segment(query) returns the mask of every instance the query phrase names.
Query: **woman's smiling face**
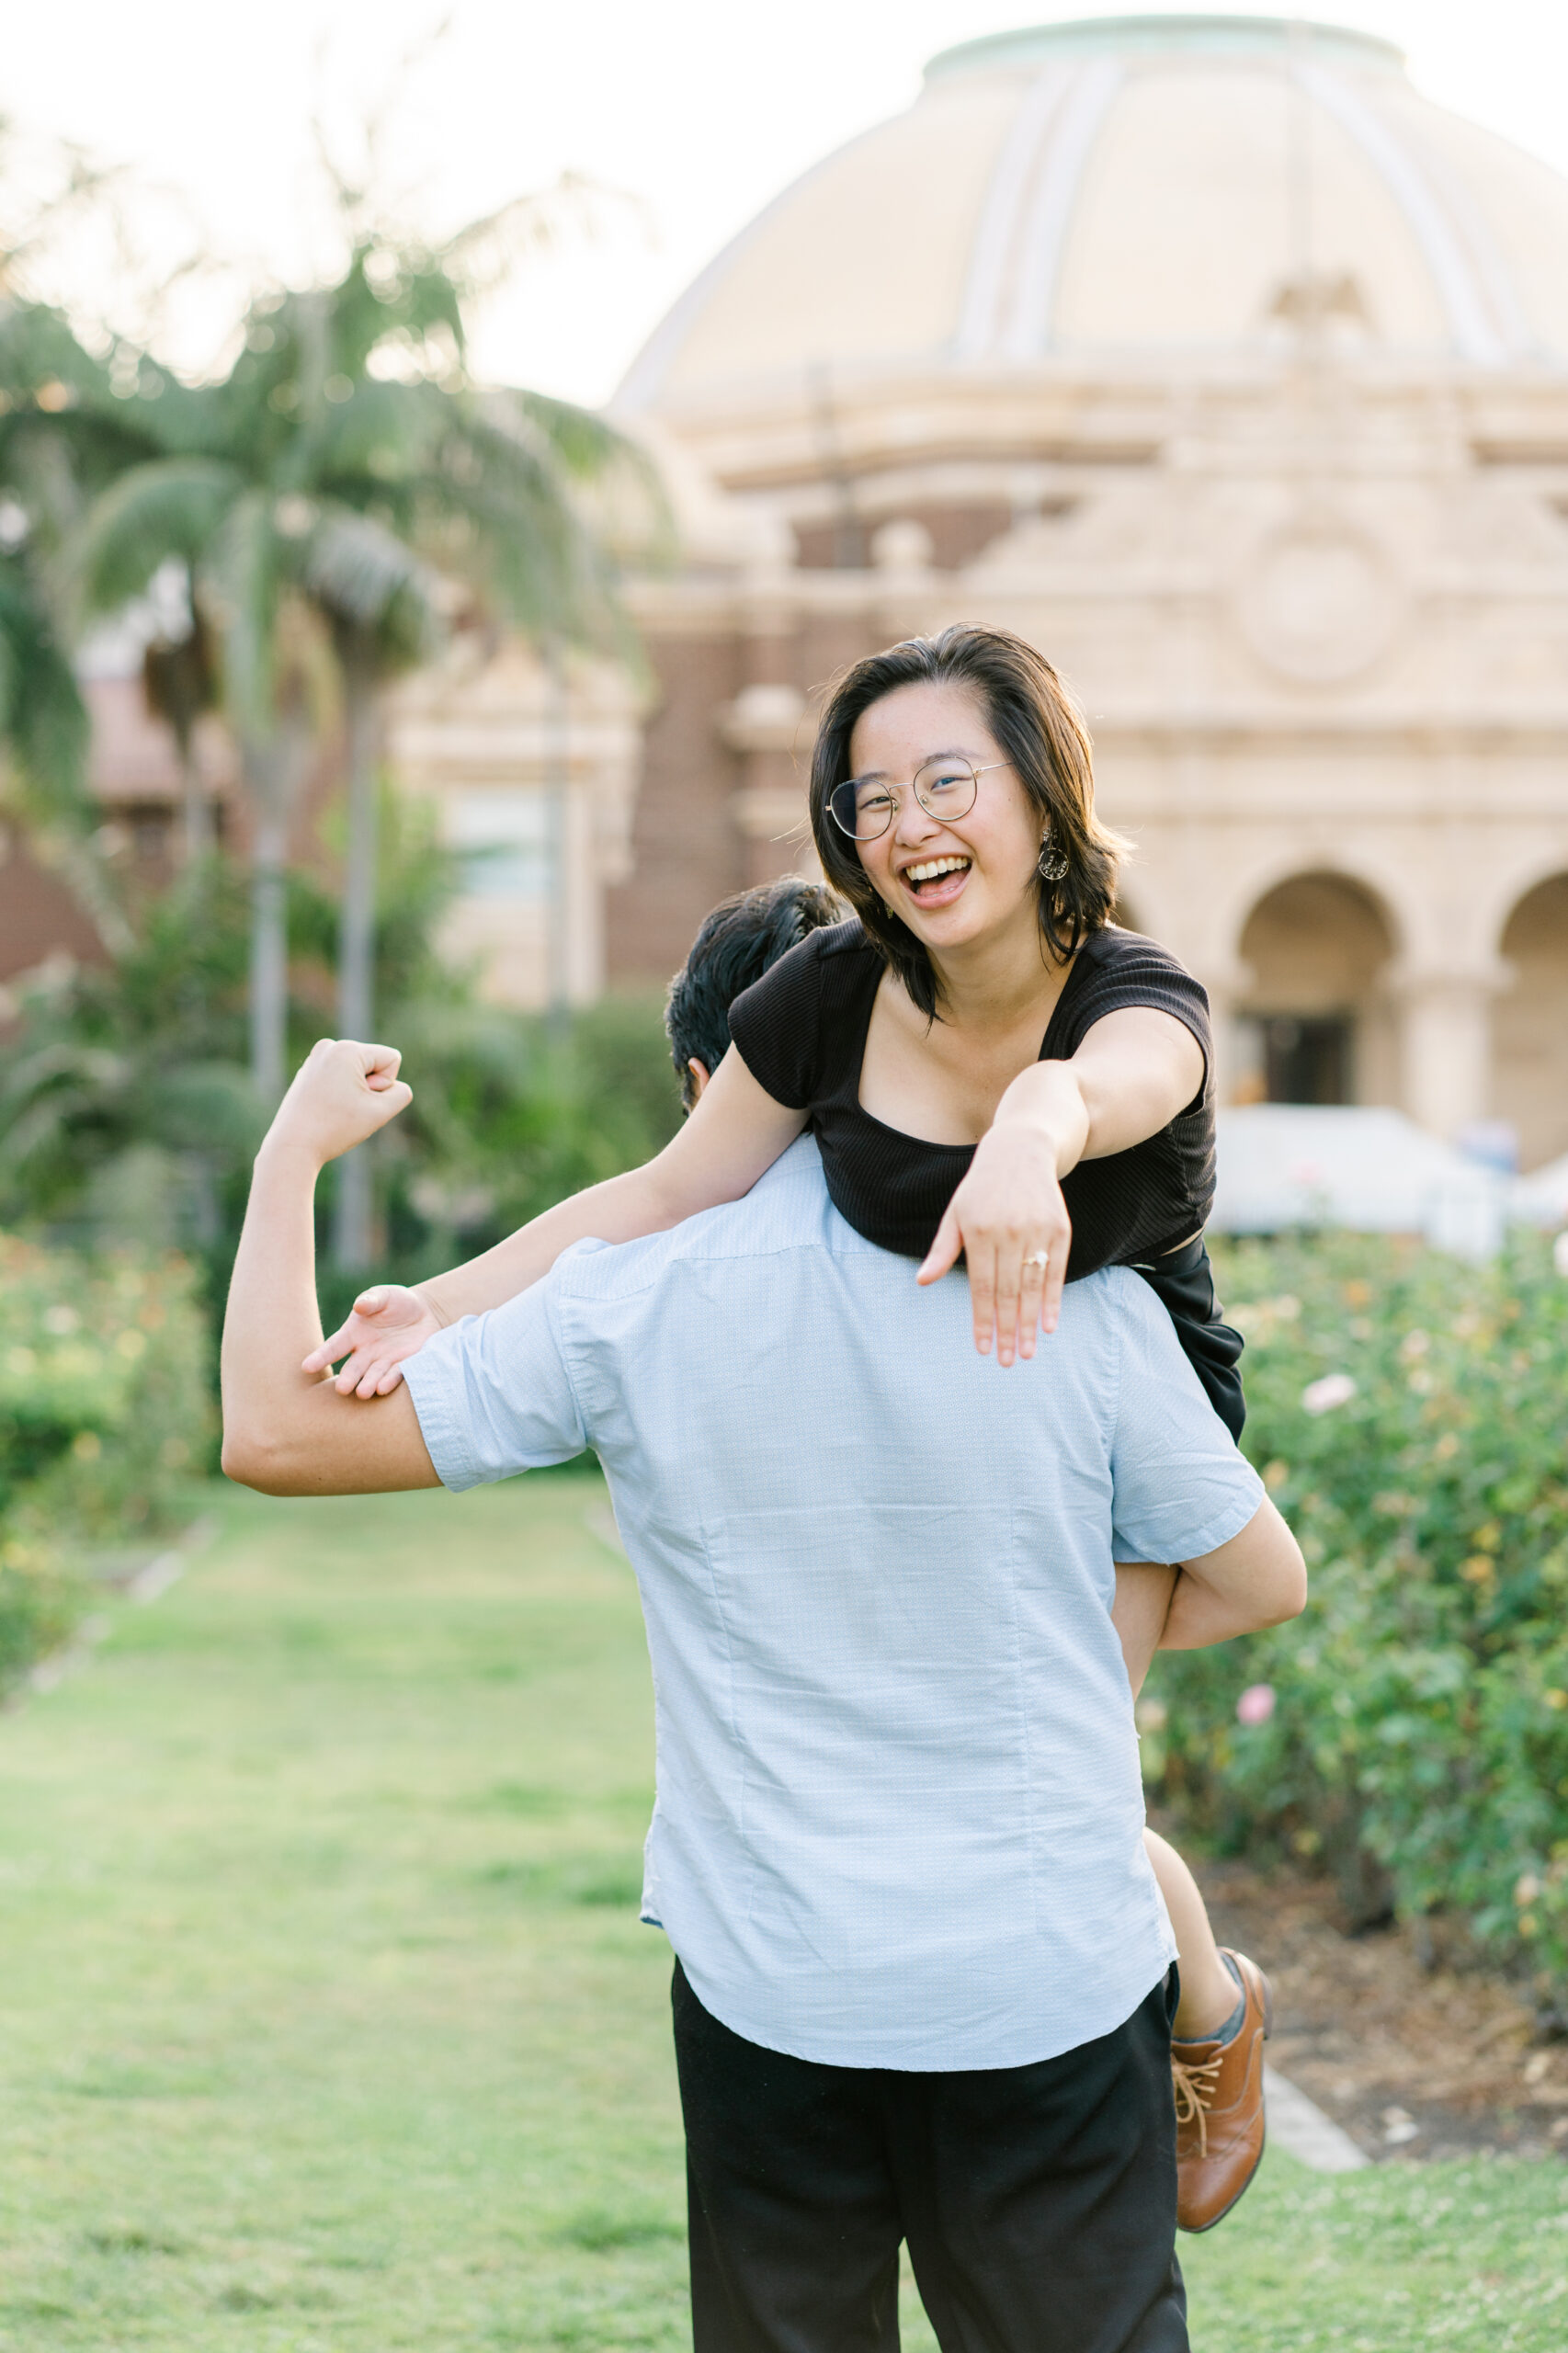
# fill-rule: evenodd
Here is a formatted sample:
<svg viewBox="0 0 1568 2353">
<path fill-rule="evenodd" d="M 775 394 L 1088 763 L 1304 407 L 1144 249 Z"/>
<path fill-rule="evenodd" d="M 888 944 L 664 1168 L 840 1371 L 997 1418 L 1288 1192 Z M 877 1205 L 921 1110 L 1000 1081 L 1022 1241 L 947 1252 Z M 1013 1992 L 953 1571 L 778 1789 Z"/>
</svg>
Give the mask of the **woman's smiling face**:
<svg viewBox="0 0 1568 2353">
<path fill-rule="evenodd" d="M 881 837 L 857 845 L 864 871 L 883 902 L 938 959 L 1026 918 L 1032 937 L 1038 926 L 1036 878 L 1045 822 L 989 729 L 980 700 L 966 688 L 922 681 L 897 688 L 863 710 L 851 737 L 852 772 L 857 779 L 877 777 L 891 788 L 899 805 L 896 819 Z M 912 788 L 915 771 L 936 756 L 960 757 L 983 773 L 973 807 L 962 817 L 938 821 L 919 803 Z"/>
</svg>

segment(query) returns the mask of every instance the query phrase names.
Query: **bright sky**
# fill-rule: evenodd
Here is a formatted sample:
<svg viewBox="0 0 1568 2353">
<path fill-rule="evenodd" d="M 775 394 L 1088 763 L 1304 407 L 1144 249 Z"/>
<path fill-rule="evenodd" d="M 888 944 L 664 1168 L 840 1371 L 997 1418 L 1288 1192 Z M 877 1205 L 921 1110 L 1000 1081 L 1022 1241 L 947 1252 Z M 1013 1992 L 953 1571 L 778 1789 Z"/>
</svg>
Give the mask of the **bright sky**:
<svg viewBox="0 0 1568 2353">
<path fill-rule="evenodd" d="M 481 372 L 591 402 L 606 399 L 649 331 L 703 261 L 790 179 L 842 140 L 910 102 L 928 55 L 960 40 L 1045 17 L 1121 14 L 1090 0 L 1055 11 L 1006 0 L 797 0 L 766 10 L 754 0 L 274 0 L 244 8 L 200 0 L 69 0 L 12 14 L 0 57 L 0 108 L 21 133 L 70 140 L 158 192 L 132 208 L 139 244 L 160 270 L 198 233 L 238 275 L 169 296 L 162 331 L 181 366 L 208 361 L 244 283 L 332 266 L 312 127 L 318 119 L 345 162 L 364 152 L 358 128 L 379 113 L 385 122 L 380 180 L 426 233 L 437 233 L 572 171 L 636 198 L 525 267 L 484 308 L 475 345 Z M 1568 8 L 1550 0 L 1349 0 L 1323 13 L 1399 41 L 1423 91 L 1568 169 Z M 74 253 L 61 286 L 85 311 L 129 319 L 123 289 L 134 277 L 100 244 Z"/>
</svg>

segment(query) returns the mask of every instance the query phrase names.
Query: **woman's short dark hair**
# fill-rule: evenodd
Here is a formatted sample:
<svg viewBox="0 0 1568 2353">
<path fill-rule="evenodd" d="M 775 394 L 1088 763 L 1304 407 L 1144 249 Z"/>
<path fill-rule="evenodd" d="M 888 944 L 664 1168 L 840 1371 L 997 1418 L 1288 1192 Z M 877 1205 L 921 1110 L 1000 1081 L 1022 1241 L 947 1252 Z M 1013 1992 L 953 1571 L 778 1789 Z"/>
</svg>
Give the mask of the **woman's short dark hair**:
<svg viewBox="0 0 1568 2353">
<path fill-rule="evenodd" d="M 1038 885 L 1041 935 L 1057 959 L 1071 957 L 1085 936 L 1105 926 L 1114 906 L 1119 867 L 1128 846 L 1095 817 L 1091 740 L 1077 704 L 1049 662 L 1022 638 L 1004 629 L 957 624 L 936 636 L 911 639 L 853 664 L 832 683 L 812 755 L 811 818 L 817 850 L 827 879 L 854 906 L 868 937 L 897 973 L 911 998 L 931 1018 L 937 1009 L 938 983 L 925 946 L 874 891 L 853 842 L 829 814 L 829 796 L 851 774 L 850 742 L 857 721 L 870 706 L 902 687 L 920 683 L 962 686 L 975 693 L 991 732 L 1041 818 L 1052 846 L 1068 862 L 1063 879 Z"/>
<path fill-rule="evenodd" d="M 735 997 L 770 969 L 779 958 L 814 930 L 846 921 L 851 910 L 824 883 L 793 873 L 736 894 L 712 909 L 700 926 L 686 961 L 670 984 L 665 1009 L 665 1025 L 686 1109 L 690 1110 L 696 1097 L 688 1063 L 695 1057 L 712 1074 L 730 1044 L 729 1009 Z"/>
</svg>

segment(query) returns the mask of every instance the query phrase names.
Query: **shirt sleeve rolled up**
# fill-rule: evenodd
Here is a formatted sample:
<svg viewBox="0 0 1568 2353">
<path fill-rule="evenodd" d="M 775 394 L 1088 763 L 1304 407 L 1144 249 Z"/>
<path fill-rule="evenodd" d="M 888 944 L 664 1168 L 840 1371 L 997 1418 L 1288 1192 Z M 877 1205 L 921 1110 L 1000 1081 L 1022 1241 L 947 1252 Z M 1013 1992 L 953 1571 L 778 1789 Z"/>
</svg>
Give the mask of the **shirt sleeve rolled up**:
<svg viewBox="0 0 1568 2353">
<path fill-rule="evenodd" d="M 556 1284 L 549 1278 L 483 1317 L 467 1317 L 437 1336 L 403 1367 L 426 1446 L 442 1484 L 454 1492 L 573 1459 L 589 1441 L 560 1341 Z"/>
</svg>

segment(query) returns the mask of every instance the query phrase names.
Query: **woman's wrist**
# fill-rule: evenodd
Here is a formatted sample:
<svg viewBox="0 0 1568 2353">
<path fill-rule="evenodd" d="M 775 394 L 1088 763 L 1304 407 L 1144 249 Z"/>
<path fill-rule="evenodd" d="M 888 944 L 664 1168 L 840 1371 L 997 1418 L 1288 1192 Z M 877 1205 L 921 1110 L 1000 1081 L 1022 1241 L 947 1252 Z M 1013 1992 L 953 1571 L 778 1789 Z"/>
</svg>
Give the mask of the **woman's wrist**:
<svg viewBox="0 0 1568 2353">
<path fill-rule="evenodd" d="M 1059 1178 L 1077 1164 L 1087 1138 L 1089 1119 L 1075 1078 L 1064 1063 L 1041 1062 L 1030 1066 L 1011 1082 L 999 1101 L 993 1125 L 996 1130 L 1030 1131 L 1049 1145 Z"/>
<path fill-rule="evenodd" d="M 422 1283 L 411 1287 L 414 1292 L 429 1311 L 442 1328 L 447 1328 L 452 1320 L 442 1305 L 434 1290 L 433 1283 Z"/>
</svg>

